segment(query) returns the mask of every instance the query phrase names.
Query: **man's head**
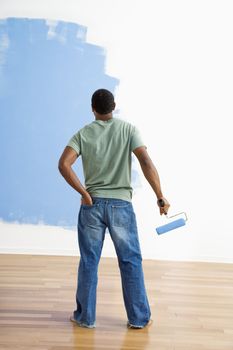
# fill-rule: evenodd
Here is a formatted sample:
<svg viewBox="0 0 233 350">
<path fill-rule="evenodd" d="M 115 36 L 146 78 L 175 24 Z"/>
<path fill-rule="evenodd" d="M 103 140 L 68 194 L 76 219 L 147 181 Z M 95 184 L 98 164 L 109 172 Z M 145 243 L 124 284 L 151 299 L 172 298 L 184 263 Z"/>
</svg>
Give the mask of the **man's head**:
<svg viewBox="0 0 233 350">
<path fill-rule="evenodd" d="M 98 114 L 105 115 L 110 113 L 115 109 L 115 105 L 114 98 L 113 94 L 109 91 L 105 89 L 97 89 L 92 96 L 91 103 L 93 111 L 97 112 Z"/>
</svg>

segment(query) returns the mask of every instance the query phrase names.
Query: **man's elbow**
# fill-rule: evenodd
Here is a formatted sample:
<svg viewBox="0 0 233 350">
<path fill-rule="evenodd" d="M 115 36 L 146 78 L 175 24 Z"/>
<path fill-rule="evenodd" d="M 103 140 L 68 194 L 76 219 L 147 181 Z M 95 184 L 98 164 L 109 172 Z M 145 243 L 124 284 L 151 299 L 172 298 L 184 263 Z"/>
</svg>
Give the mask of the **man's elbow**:
<svg viewBox="0 0 233 350">
<path fill-rule="evenodd" d="M 150 158 L 148 157 L 142 157 L 140 160 L 140 164 L 142 169 L 147 169 L 152 167 L 153 165 L 153 164 Z"/>
<path fill-rule="evenodd" d="M 65 161 L 61 159 L 59 159 L 58 165 L 58 169 L 61 174 L 62 174 L 70 167 L 68 163 Z"/>
</svg>

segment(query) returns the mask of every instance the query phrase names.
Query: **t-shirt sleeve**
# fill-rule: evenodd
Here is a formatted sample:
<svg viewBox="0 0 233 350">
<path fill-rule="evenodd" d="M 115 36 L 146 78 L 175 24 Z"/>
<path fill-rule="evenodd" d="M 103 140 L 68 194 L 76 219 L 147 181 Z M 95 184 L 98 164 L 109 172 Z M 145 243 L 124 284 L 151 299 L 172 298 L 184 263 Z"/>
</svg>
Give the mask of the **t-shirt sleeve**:
<svg viewBox="0 0 233 350">
<path fill-rule="evenodd" d="M 139 130 L 134 126 L 133 129 L 131 136 L 131 142 L 130 146 L 131 152 L 138 147 L 145 146 L 147 148 L 144 143 L 141 137 Z"/>
<path fill-rule="evenodd" d="M 80 134 L 78 131 L 76 134 L 72 136 L 72 137 L 69 141 L 67 145 L 68 146 L 74 149 L 77 153 L 77 154 L 81 155 L 81 147 Z"/>
</svg>

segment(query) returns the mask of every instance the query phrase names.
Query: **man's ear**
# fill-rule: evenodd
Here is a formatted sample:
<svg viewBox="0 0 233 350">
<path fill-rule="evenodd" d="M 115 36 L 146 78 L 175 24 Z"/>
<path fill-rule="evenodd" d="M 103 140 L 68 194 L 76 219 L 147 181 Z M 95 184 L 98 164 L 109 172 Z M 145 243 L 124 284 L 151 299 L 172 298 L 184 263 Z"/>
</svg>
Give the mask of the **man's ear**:
<svg viewBox="0 0 233 350">
<path fill-rule="evenodd" d="M 116 105 L 115 101 L 113 105 L 114 106 L 113 111 L 115 109 Z"/>
</svg>

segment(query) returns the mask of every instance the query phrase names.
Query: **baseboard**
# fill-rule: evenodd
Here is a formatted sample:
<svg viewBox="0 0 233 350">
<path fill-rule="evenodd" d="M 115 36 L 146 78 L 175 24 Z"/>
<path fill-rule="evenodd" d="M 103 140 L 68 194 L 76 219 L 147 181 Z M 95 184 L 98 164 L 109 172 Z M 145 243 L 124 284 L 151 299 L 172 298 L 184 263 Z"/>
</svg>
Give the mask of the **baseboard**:
<svg viewBox="0 0 233 350">
<path fill-rule="evenodd" d="M 60 249 L 50 249 L 26 248 L 16 248 L 18 247 L 13 248 L 1 247 L 0 250 L 0 254 L 14 254 L 37 255 L 43 255 L 66 256 L 80 256 L 78 249 L 74 249 L 72 250 L 68 249 L 64 250 Z M 151 255 L 143 254 L 143 260 L 151 260 L 174 261 L 201 262 L 224 263 L 233 264 L 233 257 L 205 256 L 199 256 L 185 257 L 180 256 L 178 257 L 174 256 L 170 256 L 164 257 L 157 255 Z M 115 253 L 105 254 L 100 257 L 106 257 L 117 258 Z"/>
</svg>

